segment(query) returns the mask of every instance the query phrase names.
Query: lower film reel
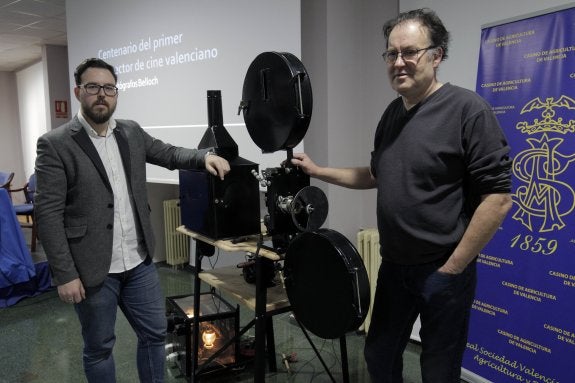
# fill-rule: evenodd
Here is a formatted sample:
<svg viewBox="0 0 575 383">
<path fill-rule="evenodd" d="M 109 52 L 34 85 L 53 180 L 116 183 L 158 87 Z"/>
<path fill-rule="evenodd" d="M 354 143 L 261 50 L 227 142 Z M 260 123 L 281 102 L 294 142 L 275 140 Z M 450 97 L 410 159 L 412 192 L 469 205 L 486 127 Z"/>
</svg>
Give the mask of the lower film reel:
<svg viewBox="0 0 575 383">
<path fill-rule="evenodd" d="M 328 201 L 326 196 L 321 189 L 313 186 L 308 186 L 301 189 L 295 196 L 292 201 L 289 209 L 293 223 L 299 231 L 311 231 L 319 229 L 322 226 L 326 219 L 328 214 Z"/>
<path fill-rule="evenodd" d="M 370 288 L 366 269 L 356 249 L 346 237 L 332 229 L 320 229 L 314 232 L 304 232 L 295 237 L 287 249 L 284 264 L 285 288 L 294 314 L 304 327 L 317 336 L 326 339 L 336 339 L 351 331 L 356 330 L 364 321 L 370 305 Z"/>
</svg>

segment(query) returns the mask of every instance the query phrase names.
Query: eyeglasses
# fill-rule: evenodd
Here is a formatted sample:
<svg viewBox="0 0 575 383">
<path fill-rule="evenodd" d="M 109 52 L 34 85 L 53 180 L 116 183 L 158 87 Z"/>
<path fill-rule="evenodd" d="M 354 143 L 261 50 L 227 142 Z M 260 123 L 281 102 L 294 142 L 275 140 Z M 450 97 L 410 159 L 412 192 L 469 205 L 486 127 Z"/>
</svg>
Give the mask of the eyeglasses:
<svg viewBox="0 0 575 383">
<path fill-rule="evenodd" d="M 397 51 L 393 50 L 384 52 L 382 55 L 383 59 L 389 64 L 394 64 L 399 57 L 401 57 L 403 61 L 408 61 L 413 62 L 418 60 L 419 52 L 426 51 L 432 49 L 437 48 L 437 46 L 429 46 L 429 47 L 418 49 L 407 49 L 403 51 Z"/>
<path fill-rule="evenodd" d="M 101 89 L 105 90 L 104 91 L 104 94 L 108 96 L 114 96 L 117 94 L 118 90 L 119 89 L 115 86 L 111 85 L 101 85 L 91 83 L 87 84 L 78 85 L 79 88 L 83 88 L 86 92 L 86 93 L 91 95 L 95 95 L 99 94 Z"/>
</svg>

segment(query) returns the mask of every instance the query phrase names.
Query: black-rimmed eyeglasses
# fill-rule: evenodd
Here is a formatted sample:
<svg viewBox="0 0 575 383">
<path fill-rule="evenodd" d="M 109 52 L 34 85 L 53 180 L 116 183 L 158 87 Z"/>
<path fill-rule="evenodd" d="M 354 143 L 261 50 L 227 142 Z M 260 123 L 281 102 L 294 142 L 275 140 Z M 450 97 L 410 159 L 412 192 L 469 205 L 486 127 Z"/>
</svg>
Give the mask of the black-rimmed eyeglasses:
<svg viewBox="0 0 575 383">
<path fill-rule="evenodd" d="M 77 87 L 82 88 L 87 92 L 85 93 L 92 95 L 96 95 L 100 93 L 100 89 L 104 89 L 104 94 L 108 96 L 114 96 L 117 94 L 118 90 L 119 89 L 115 86 L 111 85 L 101 85 L 90 83 L 86 84 L 82 84 Z"/>
<path fill-rule="evenodd" d="M 382 55 L 383 59 L 389 64 L 394 64 L 399 56 L 404 61 L 411 61 L 411 62 L 419 60 L 419 52 L 426 51 L 432 49 L 437 48 L 437 46 L 429 46 L 429 47 L 418 49 L 408 49 L 401 51 L 392 50 L 384 52 Z"/>
</svg>

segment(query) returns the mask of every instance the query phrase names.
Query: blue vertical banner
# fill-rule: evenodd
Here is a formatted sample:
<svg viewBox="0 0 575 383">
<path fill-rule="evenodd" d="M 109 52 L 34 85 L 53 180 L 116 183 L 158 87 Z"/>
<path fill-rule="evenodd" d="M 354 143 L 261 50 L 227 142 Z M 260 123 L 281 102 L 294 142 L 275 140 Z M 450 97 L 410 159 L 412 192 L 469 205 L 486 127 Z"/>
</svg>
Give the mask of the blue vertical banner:
<svg viewBox="0 0 575 383">
<path fill-rule="evenodd" d="M 493 239 L 478 257 L 478 288 L 472 311 L 470 332 L 463 367 L 478 376 L 497 383 L 519 382 L 532 383 L 575 383 L 575 7 L 570 7 L 483 29 L 476 91 L 491 104 L 510 143 L 513 160 L 513 207 Z"/>
</svg>

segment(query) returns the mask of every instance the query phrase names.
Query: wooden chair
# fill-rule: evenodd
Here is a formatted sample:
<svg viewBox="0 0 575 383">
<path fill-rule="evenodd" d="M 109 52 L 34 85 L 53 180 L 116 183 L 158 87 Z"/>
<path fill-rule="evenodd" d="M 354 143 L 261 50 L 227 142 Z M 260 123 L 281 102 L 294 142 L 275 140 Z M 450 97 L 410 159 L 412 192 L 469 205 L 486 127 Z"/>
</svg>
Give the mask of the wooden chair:
<svg viewBox="0 0 575 383">
<path fill-rule="evenodd" d="M 34 195 L 36 188 L 36 175 L 33 173 L 26 184 L 22 188 L 9 190 L 11 193 L 20 192 L 24 192 L 25 203 L 21 204 L 14 204 L 16 215 L 26 217 L 26 222 L 19 221 L 22 228 L 32 228 L 31 249 L 33 253 L 36 249 L 37 229 L 34 217 Z"/>
</svg>

